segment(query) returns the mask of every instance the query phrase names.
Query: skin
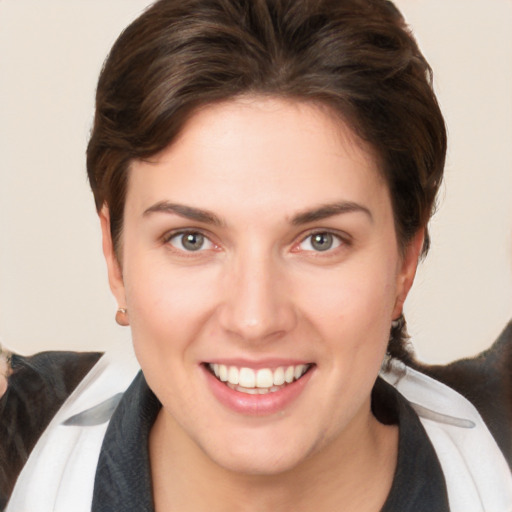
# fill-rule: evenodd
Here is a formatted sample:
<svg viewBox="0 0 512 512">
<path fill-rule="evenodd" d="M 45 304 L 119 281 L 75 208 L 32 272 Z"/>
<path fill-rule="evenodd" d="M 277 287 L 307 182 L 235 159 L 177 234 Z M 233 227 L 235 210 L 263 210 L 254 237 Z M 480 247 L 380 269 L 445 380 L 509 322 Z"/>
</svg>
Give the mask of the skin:
<svg viewBox="0 0 512 512">
<path fill-rule="evenodd" d="M 2 348 L 0 345 L 0 399 L 4 395 L 7 390 L 8 386 L 8 377 L 11 372 L 10 366 L 8 360 L 8 354 L 2 350 Z"/>
<path fill-rule="evenodd" d="M 149 161 L 133 162 L 130 171 L 120 255 L 115 255 L 109 233 L 108 207 L 101 211 L 104 249 L 111 287 L 120 307 L 126 307 L 136 353 L 149 385 L 164 405 L 151 432 L 150 449 L 156 510 L 290 510 L 379 510 L 389 492 L 397 459 L 397 427 L 381 425 L 370 412 L 370 393 L 384 357 L 392 320 L 398 317 L 414 277 L 423 235 L 421 231 L 402 253 L 398 247 L 389 192 L 372 153 L 336 116 L 318 105 L 265 97 L 247 97 L 206 107 L 192 116 L 175 143 Z M 207 384 L 203 363 L 224 358 L 239 358 L 256 362 L 270 358 L 303 360 L 314 364 L 301 395 L 277 413 L 257 416 L 236 413 L 217 401 Z M 207 240 L 201 250 L 186 252 L 179 230 L 203 233 Z M 311 233 L 333 233 L 333 248 L 319 252 L 311 243 Z M 161 206 L 178 204 L 208 212 L 216 218 L 188 219 L 183 211 Z M 303 215 L 331 204 L 344 205 L 321 218 Z"/>
</svg>

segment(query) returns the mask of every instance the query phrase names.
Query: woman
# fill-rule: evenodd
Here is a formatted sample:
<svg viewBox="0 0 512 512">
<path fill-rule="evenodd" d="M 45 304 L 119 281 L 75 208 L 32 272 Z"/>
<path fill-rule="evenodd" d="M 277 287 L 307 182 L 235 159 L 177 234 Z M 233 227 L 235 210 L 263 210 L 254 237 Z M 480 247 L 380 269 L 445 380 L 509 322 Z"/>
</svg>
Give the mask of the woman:
<svg viewBox="0 0 512 512">
<path fill-rule="evenodd" d="M 112 49 L 98 82 L 96 114 L 87 155 L 88 173 L 100 219 L 111 288 L 119 306 L 115 320 L 131 327 L 135 354 L 142 373 L 127 354 L 102 357 L 51 421 L 21 473 L 7 510 L 282 510 L 507 510 L 512 500 L 512 482 L 504 457 L 473 406 L 452 390 L 399 363 L 407 358 L 403 304 L 413 281 L 419 257 L 429 249 L 428 223 L 443 173 L 446 144 L 444 123 L 431 87 L 430 69 L 395 7 L 387 1 L 230 0 L 160 0 L 124 31 Z M 69 355 L 65 369 L 82 357 Z M 98 356 L 92 354 L 85 367 L 91 367 Z"/>
</svg>

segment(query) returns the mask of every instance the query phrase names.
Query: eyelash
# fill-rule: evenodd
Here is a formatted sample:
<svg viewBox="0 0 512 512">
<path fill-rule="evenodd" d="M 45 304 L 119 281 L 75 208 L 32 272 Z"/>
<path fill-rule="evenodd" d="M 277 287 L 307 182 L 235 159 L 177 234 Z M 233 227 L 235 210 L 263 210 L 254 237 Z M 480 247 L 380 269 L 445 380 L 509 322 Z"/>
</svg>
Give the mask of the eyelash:
<svg viewBox="0 0 512 512">
<path fill-rule="evenodd" d="M 178 251 L 183 254 L 191 255 L 202 252 L 206 250 L 214 249 L 217 245 L 209 238 L 211 237 L 207 235 L 198 230 L 180 230 L 182 231 L 173 232 L 166 234 L 163 238 L 164 243 L 170 245 L 174 250 Z M 187 250 L 184 246 L 184 236 L 198 236 L 203 238 L 203 245 L 196 250 Z M 180 241 L 181 248 L 176 246 L 171 242 L 175 239 Z M 204 243 L 205 243 L 209 246 L 204 249 Z"/>
<path fill-rule="evenodd" d="M 340 249 L 351 245 L 349 238 L 333 231 L 325 230 L 317 230 L 307 234 L 292 248 L 292 252 L 300 252 L 300 246 L 309 240 L 309 245 L 312 246 L 313 237 L 320 235 L 327 235 L 333 239 L 333 244 L 337 244 L 333 247 L 329 247 L 324 250 L 315 250 L 314 248 L 303 250 L 304 251 L 315 255 L 315 257 L 320 256 L 330 256 L 337 253 Z"/>
<path fill-rule="evenodd" d="M 341 234 L 327 230 L 316 230 L 301 238 L 299 242 L 293 245 L 291 252 L 295 253 L 303 251 L 318 256 L 328 256 L 332 255 L 342 248 L 351 245 L 350 239 L 346 235 L 342 236 Z M 167 234 L 163 237 L 163 242 L 182 255 L 187 255 L 188 258 L 205 251 L 219 248 L 211 239 L 210 235 L 204 233 L 199 230 L 190 229 L 186 230 L 175 231 Z M 320 235 L 332 237 L 332 241 L 335 246 L 326 248 L 325 250 L 316 250 L 312 245 L 313 237 Z M 184 247 L 184 236 L 198 236 L 203 238 L 203 244 L 196 250 L 189 250 Z M 309 240 L 310 249 L 301 249 L 300 246 Z M 181 247 L 176 246 L 171 241 L 178 240 Z M 208 247 L 203 247 L 205 243 Z"/>
</svg>

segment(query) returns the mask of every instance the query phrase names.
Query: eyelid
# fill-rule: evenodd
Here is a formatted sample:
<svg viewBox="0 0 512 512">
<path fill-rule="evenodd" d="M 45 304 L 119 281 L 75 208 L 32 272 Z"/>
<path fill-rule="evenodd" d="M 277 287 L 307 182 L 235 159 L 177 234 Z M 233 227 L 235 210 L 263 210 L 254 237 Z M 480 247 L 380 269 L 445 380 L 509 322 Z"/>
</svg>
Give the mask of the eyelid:
<svg viewBox="0 0 512 512">
<path fill-rule="evenodd" d="M 292 252 L 299 252 L 302 250 L 298 247 L 303 243 L 309 238 L 315 235 L 320 234 L 328 234 L 332 236 L 337 239 L 340 243 L 335 247 L 324 250 L 326 251 L 304 250 L 303 252 L 313 253 L 316 255 L 329 255 L 342 247 L 349 246 L 353 243 L 352 242 L 351 236 L 347 234 L 334 229 L 318 228 L 316 229 L 312 229 L 301 235 L 298 242 L 294 243 L 292 247 Z"/>
<path fill-rule="evenodd" d="M 163 243 L 169 245 L 172 249 L 188 255 L 191 255 L 203 252 L 207 250 L 218 248 L 218 244 L 216 244 L 212 239 L 212 237 L 209 233 L 202 229 L 196 228 L 179 228 L 166 232 L 162 237 Z M 189 234 L 197 234 L 203 236 L 205 240 L 209 242 L 210 246 L 206 248 L 201 247 L 201 248 L 195 251 L 189 251 L 185 249 L 181 249 L 171 244 L 171 240 L 180 236 L 186 235 Z"/>
</svg>

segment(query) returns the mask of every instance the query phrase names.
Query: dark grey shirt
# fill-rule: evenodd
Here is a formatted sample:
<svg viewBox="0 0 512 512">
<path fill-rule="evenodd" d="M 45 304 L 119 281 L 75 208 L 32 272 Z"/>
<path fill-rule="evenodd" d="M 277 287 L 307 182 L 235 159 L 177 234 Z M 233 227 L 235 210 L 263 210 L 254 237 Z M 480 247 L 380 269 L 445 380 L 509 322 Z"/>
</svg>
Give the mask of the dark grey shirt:
<svg viewBox="0 0 512 512">
<path fill-rule="evenodd" d="M 148 449 L 149 432 L 162 406 L 145 382 L 144 375 L 140 372 L 123 397 L 112 418 L 103 442 L 96 474 L 92 510 L 96 512 L 150 512 L 154 510 Z M 445 480 L 437 457 L 424 429 L 415 413 L 404 398 L 391 386 L 379 378 L 375 384 L 372 396 L 372 407 L 375 415 L 382 423 L 399 425 L 399 444 L 397 468 L 390 493 L 381 512 L 444 512 L 449 510 Z"/>
</svg>

